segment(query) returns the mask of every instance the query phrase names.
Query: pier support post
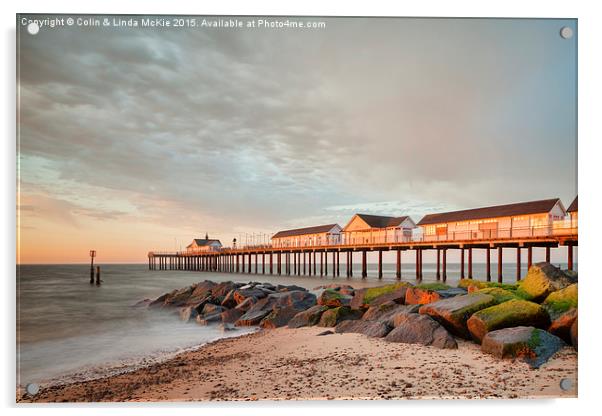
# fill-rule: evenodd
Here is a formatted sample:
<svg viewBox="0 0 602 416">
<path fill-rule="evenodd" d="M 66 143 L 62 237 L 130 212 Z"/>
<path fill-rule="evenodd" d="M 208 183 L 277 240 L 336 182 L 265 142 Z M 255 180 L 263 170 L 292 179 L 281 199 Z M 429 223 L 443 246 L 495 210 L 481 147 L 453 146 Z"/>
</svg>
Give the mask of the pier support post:
<svg viewBox="0 0 602 416">
<path fill-rule="evenodd" d="M 367 254 L 366 250 L 363 250 L 362 253 L 362 278 L 366 278 L 367 276 Z"/>
<path fill-rule="evenodd" d="M 472 247 L 471 247 L 469 248 L 468 249 L 468 278 L 471 279 L 473 278 L 472 267 Z"/>
<path fill-rule="evenodd" d="M 265 274 L 265 253 L 266 252 L 262 253 L 262 274 Z"/>
<path fill-rule="evenodd" d="M 270 275 L 273 275 L 273 254 L 271 251 L 269 254 L 269 271 Z"/>
<path fill-rule="evenodd" d="M 419 280 L 420 278 L 420 251 L 417 247 L 415 250 L 415 271 L 416 277 L 415 275 L 416 280 Z"/>
<path fill-rule="evenodd" d="M 521 280 L 521 248 L 519 247 L 517 247 L 516 252 L 516 280 L 519 281 Z"/>
<path fill-rule="evenodd" d="M 251 274 L 252 272 L 252 255 L 249 251 L 248 258 L 248 274 Z"/>
<path fill-rule="evenodd" d="M 302 254 L 303 260 L 303 275 L 306 275 L 306 253 L 307 252 L 303 251 L 303 256 Z"/>
<path fill-rule="evenodd" d="M 317 270 L 316 262 L 317 258 L 316 252 L 314 249 L 313 254 L 313 274 L 315 277 Z"/>
<path fill-rule="evenodd" d="M 550 248 L 548 245 L 545 249 L 545 261 L 549 263 L 550 261 Z"/>
<path fill-rule="evenodd" d="M 572 271 L 573 269 L 573 246 L 569 244 L 568 246 L 567 244 L 567 266 L 568 270 Z"/>
<path fill-rule="evenodd" d="M 491 280 L 491 264 L 490 253 L 490 249 L 491 248 L 487 247 L 486 252 L 486 279 L 489 283 Z"/>
<path fill-rule="evenodd" d="M 461 263 L 460 278 L 463 279 L 465 278 L 465 250 L 463 247 L 459 250 L 461 250 Z"/>
<path fill-rule="evenodd" d="M 239 255 L 238 253 L 235 255 L 236 259 L 236 273 L 239 273 L 240 271 L 240 262 Z"/>
<path fill-rule="evenodd" d="M 445 247 L 443 250 L 443 274 L 441 277 L 441 279 L 445 282 L 447 279 L 447 250 Z"/>
<path fill-rule="evenodd" d="M 335 267 L 335 270 L 333 270 L 333 276 L 334 276 L 338 277 L 339 275 L 340 270 L 339 265 L 340 258 L 339 253 L 341 253 L 337 250 L 336 252 L 333 252 L 333 263 L 337 266 L 333 266 Z"/>
<path fill-rule="evenodd" d="M 419 249 L 419 279 L 422 280 L 423 278 L 423 249 Z"/>
<path fill-rule="evenodd" d="M 281 252 L 278 252 L 277 255 L 277 274 L 280 275 L 281 275 Z"/>
<path fill-rule="evenodd" d="M 349 278 L 350 276 L 350 253 L 348 250 L 346 253 L 346 277 Z"/>
<path fill-rule="evenodd" d="M 401 278 L 401 251 L 402 250 L 398 249 L 396 251 L 396 277 L 399 281 Z"/>
<path fill-rule="evenodd" d="M 378 250 L 378 278 L 381 279 L 382 279 L 383 275 L 382 266 L 382 250 Z"/>
<path fill-rule="evenodd" d="M 498 260 L 497 265 L 498 279 L 498 283 L 502 283 L 503 279 L 502 272 L 503 252 L 502 251 L 503 249 L 500 245 L 498 248 Z"/>
<path fill-rule="evenodd" d="M 308 275 L 311 276 L 312 274 L 312 254 L 311 250 L 308 254 Z"/>
<path fill-rule="evenodd" d="M 328 252 L 325 250 L 323 254 L 324 262 L 324 272 L 325 276 L 328 276 L 328 261 L 327 256 L 328 258 Z"/>
<path fill-rule="evenodd" d="M 320 275 L 322 278 L 323 274 L 323 263 L 324 265 L 323 254 L 325 253 L 321 252 L 320 253 Z"/>
<path fill-rule="evenodd" d="M 532 265 L 532 248 L 530 245 L 527 249 L 527 261 L 528 269 L 530 269 Z"/>
<path fill-rule="evenodd" d="M 353 251 L 349 251 L 349 277 L 353 277 Z"/>
<path fill-rule="evenodd" d="M 440 250 L 438 247 L 436 250 L 436 258 L 437 256 L 436 263 L 436 280 L 440 280 Z"/>
</svg>

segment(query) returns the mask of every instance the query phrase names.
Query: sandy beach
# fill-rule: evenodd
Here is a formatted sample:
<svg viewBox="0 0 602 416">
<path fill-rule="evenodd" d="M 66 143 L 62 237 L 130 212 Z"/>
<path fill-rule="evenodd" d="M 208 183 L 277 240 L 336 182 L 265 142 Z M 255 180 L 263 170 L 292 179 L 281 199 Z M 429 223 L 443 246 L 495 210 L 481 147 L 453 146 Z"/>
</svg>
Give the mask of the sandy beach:
<svg viewBox="0 0 602 416">
<path fill-rule="evenodd" d="M 183 353 L 167 361 L 124 374 L 73 384 L 44 388 L 33 398 L 20 396 L 19 402 L 190 401 L 225 400 L 243 401 L 256 400 L 284 400 L 411 399 L 548 398 L 577 396 L 577 353 L 570 347 L 564 348 L 539 369 L 535 370 L 519 360 L 500 360 L 482 353 L 478 345 L 458 339 L 458 350 L 441 349 L 414 344 L 392 343 L 358 334 L 334 334 L 318 336 L 325 328 L 310 327 L 297 329 L 279 328 L 214 342 L 194 351 Z M 572 380 L 572 387 L 566 391 L 560 389 L 560 381 L 565 378 Z"/>
</svg>

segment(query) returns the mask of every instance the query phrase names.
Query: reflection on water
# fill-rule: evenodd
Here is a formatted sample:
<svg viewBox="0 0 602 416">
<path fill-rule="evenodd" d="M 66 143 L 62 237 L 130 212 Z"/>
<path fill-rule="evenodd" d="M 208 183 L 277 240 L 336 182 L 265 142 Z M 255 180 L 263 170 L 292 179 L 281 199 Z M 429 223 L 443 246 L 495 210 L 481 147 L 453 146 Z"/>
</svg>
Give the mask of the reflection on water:
<svg viewBox="0 0 602 416">
<path fill-rule="evenodd" d="M 149 271 L 146 265 L 101 265 L 103 284 L 99 287 L 89 284 L 89 266 L 83 265 L 19 266 L 17 280 L 17 356 L 18 384 L 38 383 L 88 367 L 140 362 L 145 356 L 169 353 L 196 346 L 226 336 L 216 327 L 206 327 L 180 322 L 174 312 L 158 311 L 131 307 L 144 298 L 154 298 L 166 292 L 204 280 L 221 281 L 229 280 L 247 282 L 252 280 L 280 284 L 294 284 L 308 288 L 334 282 L 348 283 L 357 288 L 377 285 L 395 280 L 395 265 L 387 264 L 383 266 L 384 276 L 381 282 L 376 278 L 361 279 L 360 265 L 355 264 L 353 278 L 339 277 L 275 276 L 261 275 L 250 275 L 203 272 L 165 271 Z M 456 284 L 459 273 L 459 265 L 448 264 L 448 284 Z M 423 268 L 424 282 L 435 281 L 435 265 L 425 264 Z M 404 264 L 402 270 L 403 280 L 415 282 L 412 264 Z M 515 267 L 507 264 L 503 271 L 507 281 L 514 281 Z M 484 265 L 474 264 L 474 276 L 484 276 Z M 376 265 L 371 264 L 368 269 L 370 277 L 376 275 Z M 244 333 L 249 329 L 239 329 L 227 335 L 232 336 Z M 344 264 L 340 272 L 344 274 Z"/>
</svg>

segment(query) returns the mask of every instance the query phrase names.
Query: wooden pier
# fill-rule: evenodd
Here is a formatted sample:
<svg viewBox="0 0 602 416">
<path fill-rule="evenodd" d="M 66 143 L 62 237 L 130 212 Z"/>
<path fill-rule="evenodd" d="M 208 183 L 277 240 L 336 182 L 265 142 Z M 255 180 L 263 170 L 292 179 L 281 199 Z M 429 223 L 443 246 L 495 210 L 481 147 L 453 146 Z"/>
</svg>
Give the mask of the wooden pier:
<svg viewBox="0 0 602 416">
<path fill-rule="evenodd" d="M 148 266 L 150 270 L 177 270 L 234 273 L 292 275 L 325 276 L 339 277 L 341 272 L 340 257 L 343 253 L 346 257 L 344 274 L 348 277 L 353 277 L 353 264 L 354 254 L 358 253 L 361 258 L 361 278 L 367 278 L 367 252 L 378 252 L 378 279 L 383 277 L 383 251 L 396 251 L 396 277 L 401 280 L 401 251 L 415 251 L 415 278 L 420 281 L 423 276 L 423 252 L 431 250 L 436 251 L 436 279 L 445 282 L 447 278 L 447 250 L 460 251 L 460 278 L 473 278 L 473 251 L 484 250 L 486 259 L 486 281 L 492 281 L 491 262 L 491 251 L 497 251 L 497 281 L 502 283 L 502 259 L 504 250 L 514 250 L 516 255 L 516 281 L 521 279 L 522 252 L 526 251 L 528 268 L 533 262 L 533 248 L 545 248 L 545 258 L 534 260 L 550 262 L 550 252 L 552 248 L 566 248 L 568 270 L 573 270 L 573 252 L 578 243 L 577 227 L 562 231 L 556 230 L 543 234 L 500 238 L 426 241 L 422 239 L 399 242 L 375 242 L 364 244 L 340 244 L 298 247 L 249 246 L 240 248 L 228 248 L 212 251 L 148 252 Z"/>
</svg>

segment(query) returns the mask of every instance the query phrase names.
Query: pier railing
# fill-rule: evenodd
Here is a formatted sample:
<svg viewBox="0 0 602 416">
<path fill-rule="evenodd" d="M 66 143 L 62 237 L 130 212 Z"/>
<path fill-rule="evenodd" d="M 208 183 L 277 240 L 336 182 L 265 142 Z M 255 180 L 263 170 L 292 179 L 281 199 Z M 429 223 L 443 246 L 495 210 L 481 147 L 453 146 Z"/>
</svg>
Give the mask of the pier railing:
<svg viewBox="0 0 602 416">
<path fill-rule="evenodd" d="M 386 236 L 378 235 L 362 237 L 345 238 L 344 233 L 341 237 L 329 238 L 318 241 L 313 241 L 309 244 L 280 243 L 276 245 L 268 244 L 242 244 L 235 247 L 224 247 L 214 250 L 151 251 L 152 255 L 175 255 L 212 254 L 224 251 L 241 250 L 284 249 L 318 249 L 326 247 L 350 247 L 389 244 L 403 244 L 436 242 L 440 243 L 451 242 L 485 242 L 509 240 L 526 240 L 530 239 L 543 240 L 551 238 L 577 237 L 578 233 L 577 223 L 569 221 L 556 221 L 550 225 L 522 227 L 515 227 L 508 229 L 474 230 L 453 231 L 434 235 L 425 234 L 418 232 L 411 236 Z"/>
</svg>

